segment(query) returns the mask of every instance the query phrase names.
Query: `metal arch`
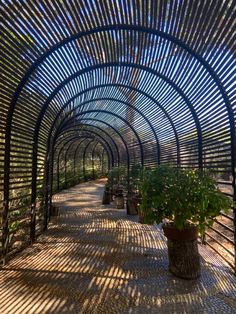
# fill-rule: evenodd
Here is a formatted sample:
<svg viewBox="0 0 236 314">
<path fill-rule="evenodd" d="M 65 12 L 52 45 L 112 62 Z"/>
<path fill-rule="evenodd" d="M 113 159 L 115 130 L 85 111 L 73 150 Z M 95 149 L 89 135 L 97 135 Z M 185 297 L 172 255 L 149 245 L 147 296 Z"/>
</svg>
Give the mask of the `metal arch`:
<svg viewBox="0 0 236 314">
<path fill-rule="evenodd" d="M 75 116 L 67 121 L 67 123 L 71 120 L 78 116 L 83 115 L 88 113 L 97 112 L 101 112 L 116 116 L 117 118 L 122 120 L 125 124 L 126 123 L 126 119 L 114 113 L 112 113 L 108 111 L 100 109 L 98 110 L 99 109 L 94 110 L 96 109 L 92 110 L 88 110 L 81 113 L 76 114 Z M 139 145 L 141 153 L 141 164 L 144 165 L 144 155 L 143 150 L 142 143 L 139 136 L 135 130 L 131 125 L 130 127 L 136 136 L 139 143 Z"/>
<path fill-rule="evenodd" d="M 65 183 L 67 180 L 67 154 L 71 147 L 74 143 L 73 141 L 72 144 L 71 142 L 69 146 L 68 144 L 68 147 L 65 152 L 64 160 L 64 164 L 65 176 Z"/>
<path fill-rule="evenodd" d="M 74 137 L 76 138 L 72 138 L 65 142 L 64 142 L 62 146 L 59 150 L 57 156 L 57 188 L 58 192 L 60 189 L 60 185 L 59 172 L 60 174 L 59 164 L 60 156 L 66 145 L 71 142 L 72 144 L 82 138 L 83 140 L 83 137 L 79 138 L 81 137 Z M 53 151 L 55 152 L 57 148 Z"/>
<path fill-rule="evenodd" d="M 76 165 L 76 156 L 79 148 L 83 141 L 87 139 L 85 137 L 77 146 L 74 153 L 74 176 L 76 175 L 75 171 Z M 97 144 L 103 145 L 102 146 L 103 150 L 103 152 L 106 150 L 104 146 L 101 142 L 97 140 Z M 106 152 L 108 158 L 109 158 L 109 155 L 107 151 Z M 110 163 L 109 160 L 108 161 L 108 163 Z M 103 174 L 103 171 L 102 172 Z"/>
<path fill-rule="evenodd" d="M 139 31 L 146 33 L 150 33 L 171 41 L 180 46 L 198 60 L 207 70 L 210 75 L 216 83 L 222 95 L 228 112 L 230 124 L 231 146 L 231 163 L 233 179 L 233 184 L 235 187 L 235 130 L 233 109 L 231 107 L 226 90 L 215 72 L 202 56 L 194 51 L 187 45 L 180 40 L 171 35 L 165 33 L 159 30 L 153 30 L 149 28 L 139 26 L 123 25 L 118 24 L 116 25 L 110 25 L 96 28 L 96 29 L 76 34 L 69 37 L 56 44 L 48 50 L 39 58 L 35 61 L 27 71 L 25 75 L 21 81 L 18 85 L 16 90 L 13 96 L 8 112 L 6 126 L 5 153 L 4 162 L 5 166 L 4 181 L 4 213 L 8 212 L 9 192 L 9 178 L 10 174 L 9 170 L 10 160 L 10 153 L 11 131 L 11 125 L 14 109 L 21 91 L 31 75 L 38 66 L 40 64 L 53 52 L 57 49 L 73 40 L 90 34 L 104 31 L 117 30 L 123 30 L 121 29 Z M 198 166 L 202 167 L 202 163 Z M 234 195 L 235 198 L 235 192 Z"/>
<path fill-rule="evenodd" d="M 74 143 L 80 139 L 85 140 L 89 139 L 91 138 L 87 138 L 82 136 L 78 136 L 70 138 L 64 143 L 62 141 L 63 145 L 59 150 L 57 156 L 57 187 L 58 191 L 60 190 L 59 181 L 59 175 L 60 171 L 59 168 L 59 164 L 60 156 L 62 152 L 65 148 L 65 146 L 70 142 L 69 147 L 74 144 Z M 66 152 L 67 154 L 68 149 L 67 147 Z M 90 140 L 93 141 L 93 140 L 94 139 Z M 81 143 L 82 142 L 78 143 L 81 144 Z M 109 154 L 108 155 L 109 157 Z"/>
<path fill-rule="evenodd" d="M 51 158 L 48 157 L 46 161 L 45 171 L 46 183 L 45 185 L 48 186 L 48 183 L 51 179 L 51 190 L 52 188 L 53 174 L 49 175 L 48 170 L 49 172 L 50 165 L 49 167 L 50 161 L 50 159 L 53 160 L 54 150 L 49 147 L 47 149 L 47 155 L 49 156 L 51 155 Z M 100 135 L 96 132 L 91 130 L 87 130 L 88 133 L 91 133 L 97 135 L 103 141 L 104 141 L 108 148 L 110 152 L 111 156 L 108 154 L 107 148 L 103 145 L 106 151 L 108 158 L 108 162 L 112 164 L 113 167 L 114 163 L 114 156 L 111 148 L 108 142 Z M 48 217 L 47 208 L 45 211 L 45 221 L 44 230 L 48 229 L 47 228 Z M 78 140 L 78 136 L 73 138 L 74 139 Z M 55 141 L 54 140 L 52 146 L 54 146 Z M 61 142 L 62 144 L 63 142 L 64 138 Z M 47 193 L 49 192 L 47 191 L 46 191 Z M 68 136 L 67 139 L 69 138 Z M 51 149 L 51 153 L 50 152 Z M 51 162 L 52 164 L 52 161 Z M 35 200 L 34 201 L 35 203 Z"/>
<path fill-rule="evenodd" d="M 100 64 L 95 66 L 88 67 L 73 74 L 65 80 L 58 85 L 44 103 L 35 126 L 34 138 L 34 142 L 37 142 L 38 135 L 42 119 L 46 111 L 48 106 L 57 93 L 68 83 L 80 75 L 96 69 L 117 66 L 123 66 L 133 68 L 140 69 L 159 77 L 169 84 L 182 98 L 188 106 L 191 113 L 196 126 L 197 131 L 198 135 L 198 158 L 199 168 L 202 168 L 202 137 L 201 126 L 198 117 L 192 104 L 188 98 L 181 89 L 181 88 L 177 86 L 174 82 L 167 77 L 148 67 L 140 65 L 134 63 L 122 62 L 113 62 L 109 63 Z"/>
<path fill-rule="evenodd" d="M 116 143 L 113 139 L 106 131 L 99 127 L 94 125 L 95 126 L 89 125 L 90 128 L 91 126 L 97 129 L 106 134 L 108 138 L 110 138 L 116 149 L 117 152 L 118 166 L 120 162 L 120 157 L 118 147 Z M 58 129 L 58 132 L 63 131 L 61 132 L 66 131 L 67 131 L 67 130 L 72 128 L 70 127 L 72 126 L 68 125 L 68 128 L 63 129 Z M 84 124 L 84 126 L 88 127 L 88 125 Z M 82 126 L 83 125 L 79 125 L 78 127 Z M 63 126 L 61 127 L 63 128 Z M 73 129 L 72 130 L 73 132 Z M 59 134 L 58 135 L 59 137 Z"/>
<path fill-rule="evenodd" d="M 80 120 L 87 120 L 96 121 L 104 124 L 111 128 L 117 135 L 118 133 L 118 135 L 122 141 L 122 142 L 124 145 L 126 149 L 127 159 L 128 168 L 129 168 L 130 162 L 130 158 L 128 148 L 126 143 L 124 139 L 118 130 L 113 127 L 113 126 L 106 122 L 98 119 L 92 118 L 83 118 Z M 88 126 L 90 126 L 89 124 Z"/>
<path fill-rule="evenodd" d="M 81 95 L 91 90 L 103 87 L 116 86 L 123 87 L 137 92 L 143 95 L 149 99 L 157 105 L 163 112 L 169 121 L 174 133 L 176 142 L 177 152 L 177 164 L 179 167 L 180 163 L 180 147 L 178 135 L 177 131 L 173 122 L 170 116 L 163 106 L 153 97 L 151 96 L 147 93 L 138 88 L 131 86 L 123 84 L 115 83 L 109 83 L 105 84 L 102 84 L 90 87 L 77 94 L 64 104 L 58 112 L 54 120 L 50 130 L 49 134 L 51 134 L 54 127 L 61 114 L 66 107 L 74 100 Z M 131 107 L 136 110 L 137 108 L 127 102 L 127 106 Z"/>
<path fill-rule="evenodd" d="M 65 141 L 66 140 L 70 137 L 68 136 L 65 138 L 59 138 L 59 140 L 57 139 L 54 140 L 53 151 L 56 152 L 61 149 L 61 145 L 64 145 Z M 89 137 L 83 136 L 82 136 L 75 134 L 69 134 L 74 137 L 72 138 L 75 139 L 82 139 L 87 138 Z"/>
<path fill-rule="evenodd" d="M 207 70 L 213 78 L 217 85 L 220 90 L 226 104 L 227 109 L 229 113 L 230 118 L 230 124 L 233 131 L 233 135 L 231 131 L 231 137 L 234 143 L 234 132 L 235 134 L 234 125 L 234 121 L 231 121 L 234 117 L 232 109 L 229 102 L 227 94 L 223 86 L 218 77 L 214 71 L 207 62 L 203 58 L 184 43 L 180 40 L 170 35 L 165 33 L 158 30 L 154 30 L 147 28 L 139 26 L 123 25 L 112 25 L 108 26 L 104 26 L 97 29 L 79 33 L 65 39 L 52 47 L 45 53 L 30 67 L 22 80 L 19 85 L 13 97 L 9 111 L 6 129 L 8 132 L 11 128 L 11 119 L 18 98 L 20 94 L 22 89 L 30 76 L 38 66 L 41 63 L 53 52 L 62 46 L 68 43 L 73 40 L 87 35 L 104 31 L 117 30 L 130 30 L 139 31 L 159 36 L 163 38 L 171 41 L 178 45 L 189 53 L 199 61 Z M 199 165 L 202 167 L 202 164 Z"/>
<path fill-rule="evenodd" d="M 122 142 L 124 145 L 126 149 L 127 161 L 127 167 L 129 170 L 130 166 L 130 157 L 128 148 L 126 143 L 124 139 L 118 130 L 113 127 L 113 126 L 106 122 L 95 118 L 83 118 L 79 121 L 83 121 L 83 120 L 87 121 L 91 120 L 92 121 L 96 121 L 104 124 L 111 128 L 114 132 L 116 132 L 122 141 Z"/>
<path fill-rule="evenodd" d="M 65 181 L 66 183 L 66 156 L 68 152 L 71 147 L 79 138 L 78 136 L 78 138 L 70 139 L 65 143 L 64 144 L 61 148 L 57 157 L 57 175 L 58 191 L 60 190 L 59 181 L 59 175 L 60 171 L 59 168 L 59 164 L 60 156 L 65 147 L 68 143 L 70 143 L 67 148 L 65 152 L 64 161 L 64 167 Z M 85 148 L 85 150 L 87 146 L 94 141 L 94 139 L 86 138 L 84 139 L 91 140 L 86 144 Z M 81 145 L 81 143 L 84 141 L 80 142 L 78 146 Z"/>
<path fill-rule="evenodd" d="M 54 137 L 54 138 L 51 144 L 51 138 L 48 139 L 47 151 L 49 154 L 50 147 L 54 147 L 56 142 L 56 133 Z M 114 162 L 114 155 L 113 157 L 113 164 Z M 109 147 L 109 148 L 111 152 L 110 144 Z M 62 139 L 62 143 L 63 141 L 65 139 Z M 103 130 L 102 130 L 103 132 L 105 131 Z M 108 137 L 110 137 L 109 134 Z M 54 151 L 56 149 L 55 147 Z M 71 131 L 73 131 L 72 129 Z M 116 145 L 115 146 L 116 148 Z"/>
<path fill-rule="evenodd" d="M 100 134 L 93 130 L 86 130 L 86 132 L 93 134 L 96 136 L 98 136 L 107 146 L 108 147 L 111 154 L 111 158 L 112 166 L 114 166 L 114 156 L 113 151 L 110 146 L 110 145 Z M 72 133 L 71 136 L 74 136 Z M 69 136 L 66 137 L 69 138 Z M 72 129 L 71 132 L 73 131 Z M 64 140 L 67 138 L 63 139 Z"/>
<path fill-rule="evenodd" d="M 37 161 L 38 137 L 41 123 L 43 116 L 47 109 L 47 107 L 51 101 L 60 89 L 68 82 L 82 73 L 88 72 L 91 70 L 98 68 L 103 68 L 109 66 L 117 66 L 124 65 L 128 67 L 132 67 L 145 70 L 146 71 L 160 77 L 173 87 L 182 97 L 188 106 L 192 114 L 193 118 L 195 122 L 198 135 L 198 154 L 199 168 L 202 168 L 202 140 L 201 127 L 197 116 L 193 107 L 191 103 L 182 91 L 176 84 L 166 77 L 147 67 L 142 66 L 134 64 L 127 63 L 123 63 L 108 63 L 92 67 L 75 73 L 66 80 L 61 83 L 53 92 L 48 98 L 43 107 L 36 123 L 34 135 L 33 144 L 32 176 L 35 180 L 36 175 L 35 173 L 37 166 L 36 167 Z M 7 171 L 6 174 L 7 176 Z M 4 181 L 5 182 L 5 178 Z"/>
<path fill-rule="evenodd" d="M 74 177 L 76 175 L 75 171 L 76 173 L 76 157 L 78 150 L 80 146 L 86 139 L 85 137 L 83 140 L 82 138 L 82 141 L 78 143 L 78 144 L 74 152 Z"/>
<path fill-rule="evenodd" d="M 152 131 L 157 144 L 157 163 L 160 164 L 160 149 L 159 140 L 155 131 L 152 125 L 145 115 L 138 109 L 134 106 L 126 102 L 115 98 L 103 97 L 101 98 L 94 98 L 90 100 L 86 101 L 80 103 L 80 106 L 77 107 L 66 113 L 65 117 L 60 121 L 60 124 L 64 125 L 63 124 L 67 117 L 68 116 L 74 111 L 76 111 L 79 107 L 84 105 L 88 103 L 92 103 L 94 101 L 106 100 L 115 101 L 122 104 L 127 105 L 133 109 L 140 114 L 142 118 L 146 121 Z M 130 128 L 131 126 L 131 124 L 127 122 L 126 123 Z M 67 120 L 70 121 L 71 119 Z"/>
<path fill-rule="evenodd" d="M 88 133 L 90 133 L 96 136 L 98 136 L 102 142 L 100 143 L 103 143 L 104 146 L 104 142 L 106 144 L 108 149 L 110 153 L 110 154 L 107 155 L 111 156 L 109 158 L 113 167 L 114 163 L 114 159 L 112 158 L 114 158 L 112 150 L 108 142 L 105 141 L 101 136 L 99 137 L 99 133 L 98 135 L 95 131 L 89 130 Z M 73 134 L 69 135 L 65 138 L 66 140 L 69 139 L 68 143 L 71 140 L 78 140 L 78 138 L 86 138 L 86 137 L 82 135 L 83 136 L 79 136 L 69 137 L 74 135 L 71 135 Z"/>
<path fill-rule="evenodd" d="M 36 174 L 35 173 L 37 166 L 36 167 L 37 162 L 37 158 L 38 142 L 38 138 L 40 126 L 42 119 L 44 112 L 45 114 L 46 109 L 46 107 L 45 110 L 42 110 L 38 118 L 38 120 L 36 124 L 35 133 L 34 131 L 33 148 L 33 158 L 32 165 L 33 163 L 32 170 L 32 178 L 35 178 Z M 57 89 L 55 89 L 53 93 L 51 95 L 47 100 L 44 105 L 44 108 L 45 106 L 47 107 L 51 100 L 57 92 L 58 89 L 59 91 L 61 87 L 59 86 L 63 86 L 65 85 L 67 81 L 71 81 L 69 77 L 68 79 L 59 85 Z M 143 163 L 143 149 L 141 146 L 142 152 L 141 151 L 142 165 Z M 108 64 L 104 65 L 101 67 L 106 67 L 107 65 Z M 87 67 L 85 72 L 89 71 Z M 127 120 L 125 123 L 128 124 Z M 32 200 L 32 204 L 34 203 Z M 100 68 L 100 67 L 101 66 L 97 67 Z M 117 65 L 116 63 L 115 65 Z M 81 72 L 80 70 L 79 72 Z M 49 143 L 48 145 L 50 145 Z M 5 183 L 5 180 L 4 181 Z"/>
<path fill-rule="evenodd" d="M 227 132 L 230 131 L 231 141 L 231 152 L 232 156 L 230 161 L 232 166 L 233 179 L 234 185 L 235 187 L 235 171 L 234 167 L 235 163 L 235 138 L 234 140 L 235 134 L 235 129 L 233 113 L 233 109 L 231 107 L 230 109 L 230 104 L 226 90 L 220 80 L 221 74 L 222 73 L 219 73 L 219 77 L 216 73 L 207 62 L 208 59 L 204 60 L 203 49 L 207 49 L 207 46 L 203 43 L 201 43 L 201 39 L 198 37 L 196 32 L 192 31 L 192 27 L 191 29 L 191 33 L 190 33 L 193 39 L 197 38 L 197 42 L 195 46 L 193 42 L 194 48 L 194 49 L 189 48 L 189 45 L 191 48 L 192 42 L 188 45 L 184 44 L 186 46 L 192 51 L 196 54 L 198 55 L 196 51 L 200 51 L 199 55 L 216 76 L 216 78 L 219 82 L 219 83 L 216 87 L 216 89 L 219 84 L 220 84 L 220 88 L 221 86 L 225 95 L 227 103 L 222 105 L 227 108 L 222 108 L 226 111 L 226 115 L 227 115 L 228 112 L 229 118 L 230 126 L 227 125 Z M 180 25 L 173 25 L 173 21 L 171 21 L 172 25 L 170 31 L 171 29 L 171 34 L 172 34 L 172 29 L 174 29 L 173 36 L 169 35 L 174 38 L 179 37 L 183 38 L 181 42 L 184 42 L 188 40 L 189 36 L 185 37 L 184 35 L 183 37 L 184 32 L 181 28 Z M 51 48 L 51 42 L 57 42 L 59 40 L 55 37 L 54 36 L 53 41 L 46 41 L 47 45 L 43 46 L 42 51 L 47 51 L 42 53 L 45 55 Z M 224 33 L 219 34 L 218 32 L 219 37 L 217 41 L 217 46 L 215 46 L 215 42 L 209 41 L 210 43 L 214 44 L 214 48 L 221 47 L 221 41 L 225 32 L 225 28 L 223 27 L 222 26 L 221 31 L 221 33 L 223 28 Z M 8 210 L 9 194 L 9 191 L 8 194 L 4 190 L 4 197 L 5 202 L 4 207 L 4 213 L 7 208 Z M 106 19 L 106 24 L 112 23 L 112 21 L 115 21 L 116 13 L 113 8 L 113 12 L 111 20 L 110 18 Z M 212 33 L 212 26 L 216 25 L 216 24 L 212 22 L 212 18 L 214 18 L 214 16 L 210 14 L 211 19 L 211 23 L 208 28 L 206 24 L 208 31 L 209 29 Z M 33 57 L 38 56 L 39 54 L 36 49 L 31 49 L 31 52 L 33 52 Z M 10 163 L 10 153 L 12 152 L 6 152 L 5 150 L 5 162 L 7 158 L 6 154 L 9 154 L 9 165 Z M 121 23 L 119 23 L 119 27 L 125 27 L 124 23 L 122 23 L 122 19 L 121 18 Z M 137 23 L 138 24 L 142 24 L 141 18 L 138 18 Z M 11 140 L 9 134 L 9 149 L 10 151 Z M 98 13 L 100 17 L 102 12 L 103 14 L 103 11 L 99 10 L 98 9 Z M 93 25 L 89 23 L 88 26 L 90 29 L 94 26 Z M 165 28 L 161 28 L 164 29 L 164 31 L 161 33 L 165 34 L 165 37 L 168 36 L 165 32 Z M 4 175 L 4 189 L 6 186 L 5 181 L 6 177 Z M 160 16 L 160 21 L 163 22 L 164 17 Z M 131 27 L 135 27 L 140 30 L 140 26 L 129 26 Z M 211 59 L 209 62 L 210 64 L 212 60 L 215 62 L 216 58 Z M 29 24 L 29 28 L 31 31 L 32 27 L 32 24 Z M 69 39 L 65 37 L 68 35 L 64 35 L 65 40 L 65 42 Z M 33 58 L 30 61 L 29 54 L 27 57 L 29 62 L 30 64 L 30 62 Z M 179 21 L 184 20 L 186 24 L 186 22 L 181 16 Z M 215 88 L 215 80 L 214 83 L 212 81 L 212 87 L 214 84 L 214 88 Z M 225 71 L 225 67 L 220 67 L 220 72 L 221 70 L 223 68 Z M 41 32 L 39 28 L 38 30 L 38 34 L 42 33 Z M 183 8 L 182 3 L 180 7 L 182 11 Z M 154 30 L 155 34 L 156 33 L 161 31 Z M 8 111 L 8 113 L 11 108 L 9 107 L 5 109 L 9 110 Z M 8 174 L 8 186 L 9 184 L 9 172 Z M 21 15 L 19 14 L 20 19 L 23 20 Z M 225 24 L 227 29 L 228 27 L 229 29 L 229 25 Z M 23 78 L 24 78 L 24 72 L 23 75 L 19 75 Z M 158 22 L 158 27 L 162 24 Z M 13 58 L 14 62 L 18 58 Z M 192 10 L 191 5 L 192 7 L 191 1 L 190 3 L 190 7 Z M 233 45 L 232 40 L 232 38 L 230 44 Z M 212 68 L 216 65 L 213 63 Z M 230 37 L 232 37 L 232 33 L 231 31 Z M 37 38 L 41 38 L 39 34 Z M 224 78 L 222 78 L 222 82 L 224 82 Z M 227 81 L 225 84 L 226 88 L 227 86 Z M 13 94 L 14 90 L 11 90 L 12 94 Z M 212 56 L 213 52 L 212 51 L 210 56 Z M 235 188 L 234 190 L 234 197 L 235 195 Z M 202 29 L 204 30 L 205 29 L 201 27 L 201 31 Z M 31 67 L 30 65 L 28 69 L 32 68 Z M 117 20 L 120 20 L 119 16 Z M 155 24 L 153 28 L 156 28 Z M 55 47 L 54 43 L 53 43 L 53 47 Z M 17 72 L 20 73 L 24 71 L 22 71 Z M 27 78 L 31 79 L 31 76 Z M 129 23 L 134 23 L 130 20 L 131 22 Z M 10 34 L 11 38 L 12 40 L 12 34 L 11 36 Z M 20 84 L 23 81 L 21 80 Z M 90 16 L 86 16 L 86 18 L 88 17 Z M 167 42 L 169 45 L 171 44 Z M 221 88 L 219 91 L 221 92 Z M 228 117 L 226 116 L 226 120 Z M 109 27 L 110 25 L 106 26 Z M 116 26 L 117 28 L 117 25 L 113 25 Z M 43 64 L 42 69 L 44 66 Z M 7 169 L 9 168 L 4 167 Z M 201 10 L 200 13 L 202 13 Z M 75 36 L 79 34 L 74 35 Z M 227 41 L 226 44 L 228 44 Z M 7 195 L 8 197 L 5 197 Z M 121 4 L 120 0 L 119 1 Z M 218 7 L 218 2 L 217 5 Z M 204 19 L 203 20 L 205 23 Z M 37 59 L 36 62 L 38 61 Z M 32 64 L 33 65 L 36 63 Z M 218 95 L 218 90 L 217 93 Z M 6 161 L 5 164 L 6 166 Z M 236 220 L 236 215 L 235 218 Z M 48 49 L 49 46 L 49 50 Z"/>
<path fill-rule="evenodd" d="M 230 103 L 227 94 L 223 85 L 215 72 L 202 56 L 189 47 L 189 46 L 179 39 L 173 36 L 162 31 L 141 26 L 130 25 L 124 24 L 120 24 L 114 25 L 101 26 L 94 29 L 83 32 L 79 32 L 64 39 L 50 48 L 39 57 L 30 67 L 25 74 L 18 86 L 13 96 L 8 116 L 11 117 L 15 107 L 16 103 L 21 91 L 31 75 L 36 69 L 48 56 L 61 47 L 67 44 L 72 41 L 88 35 L 103 32 L 115 30 L 128 30 L 146 33 L 155 35 L 170 41 L 179 46 L 186 51 L 200 62 L 207 70 L 216 83 L 225 99 L 231 114 L 232 109 L 230 107 Z"/>
<path fill-rule="evenodd" d="M 54 149 L 54 153 L 55 152 L 59 151 L 58 152 L 62 149 L 60 148 L 64 148 L 64 146 L 68 144 L 70 140 L 66 142 L 64 141 L 67 140 L 69 138 L 71 138 L 69 136 L 65 138 L 62 138 L 60 142 L 56 142 L 56 146 L 55 144 L 53 151 Z M 88 137 L 82 136 L 75 134 L 77 135 L 73 134 L 70 134 L 74 137 L 71 137 L 72 141 L 73 140 L 76 139 L 74 140 L 85 139 L 89 139 Z"/>
<path fill-rule="evenodd" d="M 166 77 L 162 75 L 159 76 L 162 78 L 170 84 L 182 97 L 188 106 L 192 114 L 193 118 L 195 122 L 198 135 L 198 158 L 199 168 L 202 168 L 202 138 L 201 127 L 197 116 L 193 107 L 191 103 L 179 87 L 173 82 Z M 39 130 L 43 115 L 47 109 L 44 107 L 44 110 L 42 110 L 40 115 L 36 124 L 38 126 L 35 128 L 34 137 L 34 144 L 36 147 L 34 147 L 35 155 L 37 154 L 37 148 Z M 61 86 L 65 86 L 66 82 L 71 80 L 71 76 L 68 79 L 59 85 L 49 97 L 43 106 L 47 106 L 53 98 L 56 93 L 61 89 Z M 158 76 L 157 72 L 154 70 L 152 70 L 143 66 L 132 64 L 126 63 L 122 63 L 127 66 L 128 67 L 132 67 L 136 68 L 143 69 L 148 72 Z M 101 65 L 95 67 L 91 67 L 91 69 L 99 68 L 103 68 L 109 66 L 115 65 L 116 66 L 123 65 L 120 63 L 109 63 Z M 76 77 L 78 76 L 78 72 L 74 74 L 73 73 L 72 77 Z M 79 71 L 79 73 L 84 72 L 89 72 L 88 68 L 86 68 L 86 71 Z"/>
<path fill-rule="evenodd" d="M 90 145 L 90 144 L 94 142 L 94 140 L 90 140 L 92 141 L 88 142 L 84 149 L 83 154 L 83 171 L 84 181 L 86 178 L 85 173 L 86 175 L 85 170 L 86 172 L 85 167 L 85 162 L 86 154 L 87 150 Z"/>
<path fill-rule="evenodd" d="M 52 193 L 53 175 L 53 171 L 50 172 L 50 159 L 46 161 L 45 173 L 46 181 L 46 185 L 47 187 L 50 181 L 50 193 Z M 108 157 L 108 161 L 109 165 L 112 162 L 112 166 L 114 164 L 113 153 L 108 142 L 104 139 L 98 134 L 94 131 L 89 130 L 88 133 L 90 133 L 94 134 L 100 138 L 102 142 L 103 140 L 109 149 L 111 154 L 112 161 L 110 159 L 110 157 L 107 149 L 103 143 L 101 142 L 102 145 Z M 48 210 L 47 205 L 44 211 L 44 231 L 47 230 L 48 220 L 50 216 L 50 209 L 49 207 L 49 212 L 48 214 Z M 66 145 L 71 141 L 77 141 L 80 137 L 76 136 L 78 137 L 71 138 L 65 143 L 63 145 L 59 152 L 58 158 L 65 146 Z M 33 236 L 32 241 L 34 241 L 35 235 L 35 228 L 33 231 L 33 224 L 31 227 L 31 233 Z M 53 161 L 54 149 L 53 148 L 51 159 L 53 163 Z M 48 190 L 46 187 L 46 199 L 48 199 Z M 59 191 L 59 178 L 57 178 L 58 188 Z M 52 195 L 50 194 L 49 199 L 50 197 L 50 204 Z M 59 173 L 59 169 L 57 169 L 57 176 Z M 59 161 L 58 164 L 56 165 L 59 165 Z M 60 142 L 63 143 L 63 141 Z"/>
<path fill-rule="evenodd" d="M 95 175 L 94 162 L 94 158 L 95 150 L 97 146 L 99 143 L 98 141 L 94 146 L 92 152 L 92 166 L 93 180 L 95 180 Z"/>
</svg>

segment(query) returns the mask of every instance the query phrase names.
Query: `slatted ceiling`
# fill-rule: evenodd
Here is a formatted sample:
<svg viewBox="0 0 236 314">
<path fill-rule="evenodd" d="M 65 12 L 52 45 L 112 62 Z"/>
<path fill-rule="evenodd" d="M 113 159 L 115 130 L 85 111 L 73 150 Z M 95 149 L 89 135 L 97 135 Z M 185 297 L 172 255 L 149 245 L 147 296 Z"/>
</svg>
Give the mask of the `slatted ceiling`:
<svg viewBox="0 0 236 314">
<path fill-rule="evenodd" d="M 121 132 L 121 130 L 118 131 L 113 127 L 112 122 L 107 119 L 106 120 L 105 122 L 101 120 L 100 120 L 96 117 L 97 118 L 92 117 L 88 118 L 85 116 L 84 117 L 80 119 L 80 123 L 83 124 L 87 124 L 88 126 L 91 125 L 97 126 L 101 129 L 102 128 L 113 138 L 117 144 L 119 150 L 121 155 L 121 152 L 126 150 L 126 145 L 125 147 L 126 142 L 124 139 L 124 134 L 122 137 Z"/>
</svg>

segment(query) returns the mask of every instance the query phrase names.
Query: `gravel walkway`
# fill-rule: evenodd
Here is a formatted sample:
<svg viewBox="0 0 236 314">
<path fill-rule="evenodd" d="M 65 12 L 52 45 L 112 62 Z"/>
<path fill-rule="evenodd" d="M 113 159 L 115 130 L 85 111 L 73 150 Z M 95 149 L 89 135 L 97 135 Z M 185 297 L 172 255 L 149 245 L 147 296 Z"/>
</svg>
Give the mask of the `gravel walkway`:
<svg viewBox="0 0 236 314">
<path fill-rule="evenodd" d="M 101 206 L 101 198 L 104 182 L 98 181 L 82 184 L 58 194 L 53 201 L 61 206 L 61 214 L 59 218 L 54 218 L 48 231 L 40 237 L 36 243 L 22 252 L 5 267 L 0 272 L 0 313 L 30 313 L 34 314 L 41 313 L 102 313 L 106 314 L 123 313 L 189 313 L 215 313 L 236 313 L 236 279 L 228 268 L 224 265 L 205 247 L 200 248 L 202 259 L 202 275 L 200 280 L 182 280 L 175 277 L 168 272 L 168 265 L 166 243 L 164 236 L 156 227 L 137 224 L 137 217 L 127 217 L 125 210 L 117 210 L 110 206 Z"/>
</svg>

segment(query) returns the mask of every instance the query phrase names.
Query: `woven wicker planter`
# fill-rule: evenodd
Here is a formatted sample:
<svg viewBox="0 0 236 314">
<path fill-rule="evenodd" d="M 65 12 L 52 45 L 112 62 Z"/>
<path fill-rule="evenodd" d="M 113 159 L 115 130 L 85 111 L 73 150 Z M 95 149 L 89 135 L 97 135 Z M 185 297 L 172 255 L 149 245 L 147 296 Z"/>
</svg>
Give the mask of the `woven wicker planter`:
<svg viewBox="0 0 236 314">
<path fill-rule="evenodd" d="M 109 188 L 106 188 L 104 191 L 103 195 L 102 204 L 105 205 L 110 204 L 111 198 L 111 193 Z"/>
<path fill-rule="evenodd" d="M 138 213 L 138 201 L 136 196 L 131 195 L 127 195 L 126 207 L 127 211 L 127 215 L 137 215 Z"/>
<path fill-rule="evenodd" d="M 197 279 L 200 275 L 200 258 L 198 250 L 198 245 L 197 241 L 198 237 L 198 228 L 195 226 L 191 226 L 185 229 L 181 230 L 176 229 L 173 225 L 169 224 L 163 226 L 164 233 L 168 240 L 167 243 L 168 247 L 169 267 L 170 272 L 177 276 L 181 278 L 188 279 Z"/>
<path fill-rule="evenodd" d="M 118 194 L 115 198 L 116 206 L 117 209 L 124 209 L 124 196 L 122 194 Z"/>
</svg>

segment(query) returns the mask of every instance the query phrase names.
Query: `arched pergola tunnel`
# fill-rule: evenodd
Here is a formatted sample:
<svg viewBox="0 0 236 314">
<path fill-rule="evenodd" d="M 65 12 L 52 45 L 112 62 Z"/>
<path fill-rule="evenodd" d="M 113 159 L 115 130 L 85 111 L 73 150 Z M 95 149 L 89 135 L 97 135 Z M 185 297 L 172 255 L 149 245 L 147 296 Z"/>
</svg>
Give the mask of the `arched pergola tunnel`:
<svg viewBox="0 0 236 314">
<path fill-rule="evenodd" d="M 133 165 L 155 166 L 165 163 L 178 167 L 211 168 L 225 192 L 235 199 L 235 48 L 234 43 L 235 1 L 230 0 L 200 1 L 124 0 L 84 1 L 22 1 L 11 0 L 2 2 L 0 9 L 1 115 L 0 148 L 0 188 L 2 261 L 21 245 L 34 240 L 43 225 L 46 229 L 52 194 L 56 189 L 72 185 L 79 176 L 86 178 L 86 168 L 91 169 L 94 175 L 95 168 L 104 174 L 109 167 L 122 165 L 129 168 Z M 235 269 L 235 214 L 225 216 L 232 226 L 227 229 L 230 235 L 222 234 L 234 251 L 231 255 L 231 264 Z M 13 238 L 17 229 L 17 239 Z"/>
</svg>

